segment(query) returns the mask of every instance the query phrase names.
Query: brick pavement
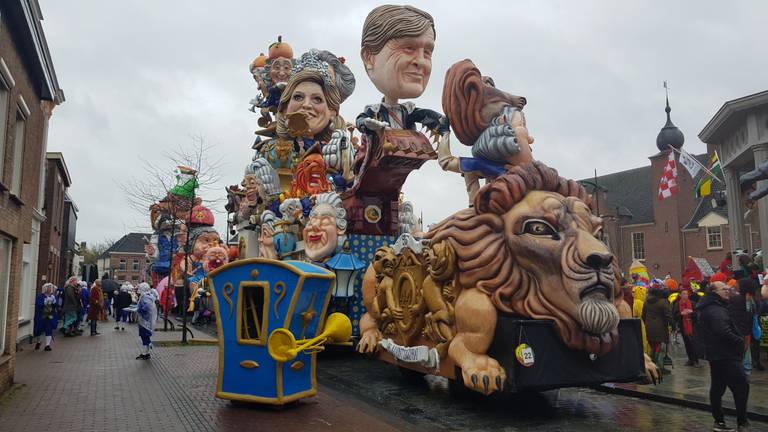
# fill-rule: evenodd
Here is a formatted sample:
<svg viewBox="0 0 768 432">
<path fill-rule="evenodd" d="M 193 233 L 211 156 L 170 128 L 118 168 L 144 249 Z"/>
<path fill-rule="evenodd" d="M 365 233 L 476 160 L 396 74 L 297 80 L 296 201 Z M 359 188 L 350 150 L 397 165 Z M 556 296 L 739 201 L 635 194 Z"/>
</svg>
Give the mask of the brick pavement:
<svg viewBox="0 0 768 432">
<path fill-rule="evenodd" d="M 657 385 L 639 385 L 631 383 L 615 384 L 609 384 L 605 386 L 607 391 L 619 394 L 632 395 L 649 398 L 666 402 L 673 402 L 685 406 L 704 408 L 709 407 L 709 390 L 710 378 L 709 363 L 704 360 L 700 360 L 701 368 L 684 367 L 687 357 L 682 342 L 672 343 L 669 353 L 673 361 L 673 366 L 668 366 L 671 370 L 671 374 L 664 376 L 664 381 Z M 750 392 L 748 402 L 748 411 L 751 418 L 768 421 L 768 370 L 764 371 L 753 370 L 750 379 Z M 735 412 L 731 391 L 727 390 L 723 398 L 723 405 L 727 412 Z M 767 364 L 763 353 L 763 365 Z"/>
<path fill-rule="evenodd" d="M 214 398 L 217 347 L 201 345 L 155 347 L 151 361 L 135 360 L 140 344 L 136 326 L 132 325 L 124 332 L 115 332 L 109 322 L 100 326 L 101 336 L 72 338 L 56 337 L 52 352 L 33 351 L 31 345 L 24 345 L 24 351 L 19 353 L 15 388 L 0 401 L 0 430 L 19 431 L 207 431 L 278 430 L 389 431 L 413 430 L 410 425 L 389 414 L 376 411 L 331 389 L 321 388 L 318 396 L 281 409 L 248 405 L 242 406 Z M 166 340 L 181 335 L 177 333 L 161 337 Z"/>
</svg>

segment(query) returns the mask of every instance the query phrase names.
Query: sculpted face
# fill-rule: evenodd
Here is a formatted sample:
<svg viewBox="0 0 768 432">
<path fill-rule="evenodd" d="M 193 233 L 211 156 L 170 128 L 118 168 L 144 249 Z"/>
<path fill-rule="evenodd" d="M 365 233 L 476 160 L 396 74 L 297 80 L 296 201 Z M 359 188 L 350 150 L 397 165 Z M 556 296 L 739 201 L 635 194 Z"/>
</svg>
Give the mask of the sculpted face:
<svg viewBox="0 0 768 432">
<path fill-rule="evenodd" d="M 390 40 L 378 54 L 373 55 L 364 50 L 363 59 L 367 73 L 376 87 L 385 97 L 385 103 L 397 103 L 397 99 L 407 99 L 420 97 L 425 89 L 430 78 L 432 63 L 432 53 L 434 49 L 434 31 L 430 29 L 418 37 L 401 38 Z"/>
<path fill-rule="evenodd" d="M 512 156 L 506 162 L 517 165 L 524 163 L 528 163 L 533 161 L 531 146 L 533 144 L 534 140 L 533 136 L 529 134 L 525 117 L 522 111 L 516 111 L 512 116 L 512 118 L 505 118 L 507 124 L 509 124 L 515 132 L 515 137 L 520 148 L 520 152 Z"/>
<path fill-rule="evenodd" d="M 269 76 L 271 81 L 273 85 L 286 82 L 290 79 L 292 71 L 292 63 L 290 59 L 283 57 L 279 57 L 272 62 Z"/>
<path fill-rule="evenodd" d="M 556 193 L 535 191 L 530 193 L 519 203 L 503 216 L 505 236 L 509 249 L 514 253 L 517 264 L 538 281 L 538 292 L 528 292 L 526 301 L 518 305 L 520 312 L 535 318 L 554 318 L 559 332 L 565 343 L 571 347 L 602 355 L 610 351 L 618 336 L 617 326 L 620 317 L 612 301 L 620 296 L 621 286 L 616 282 L 612 255 L 606 246 L 594 236 L 602 227 L 602 220 L 593 215 L 583 201 L 572 197 L 567 198 Z"/>
<path fill-rule="evenodd" d="M 297 191 L 301 191 L 305 192 L 309 195 L 314 195 L 329 191 L 331 188 L 326 176 L 326 167 L 321 155 L 316 153 L 308 155 L 298 166 L 293 182 Z"/>
<path fill-rule="evenodd" d="M 255 206 L 257 203 L 259 195 L 262 193 L 261 183 L 258 178 L 255 174 L 246 174 L 243 180 L 242 185 L 245 189 L 244 204 L 250 206 Z"/>
<path fill-rule="evenodd" d="M 313 209 L 308 222 L 303 231 L 303 236 L 305 244 L 305 252 L 308 258 L 314 261 L 321 261 L 326 258 L 332 256 L 338 244 L 338 237 L 344 234 L 344 230 L 339 230 L 336 225 L 336 212 L 334 208 L 327 204 L 319 204 Z"/>
<path fill-rule="evenodd" d="M 329 109 L 324 92 L 321 86 L 314 82 L 306 81 L 297 85 L 291 96 L 290 101 L 286 109 L 286 114 L 290 114 L 298 112 L 306 114 L 308 119 L 309 129 L 313 135 L 325 129 L 331 121 L 337 115 L 336 111 Z"/>
<path fill-rule="evenodd" d="M 383 247 L 376 250 L 372 265 L 375 271 L 380 274 L 383 274 L 389 277 L 393 277 L 394 267 L 396 261 L 396 257 L 393 250 L 389 247 Z"/>
<path fill-rule="evenodd" d="M 227 263 L 229 258 L 228 251 L 224 248 L 220 246 L 216 246 L 208 249 L 205 254 L 203 260 L 204 269 L 208 272 L 210 272 L 218 268 Z"/>
<path fill-rule="evenodd" d="M 219 247 L 219 237 L 218 233 L 214 232 L 206 232 L 198 236 L 193 246 L 193 255 L 198 261 L 202 260 L 209 248 L 215 247 Z"/>
</svg>

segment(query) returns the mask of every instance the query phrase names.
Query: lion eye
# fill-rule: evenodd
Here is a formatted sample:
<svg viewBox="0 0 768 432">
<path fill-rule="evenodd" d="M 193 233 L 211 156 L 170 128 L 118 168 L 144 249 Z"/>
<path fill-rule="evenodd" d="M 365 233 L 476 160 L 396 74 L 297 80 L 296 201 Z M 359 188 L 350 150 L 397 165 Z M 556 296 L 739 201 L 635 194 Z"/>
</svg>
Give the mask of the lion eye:
<svg viewBox="0 0 768 432">
<path fill-rule="evenodd" d="M 559 238 L 557 231 L 548 223 L 542 220 L 536 219 L 532 219 L 525 222 L 523 226 L 523 233 L 539 236 L 550 236 L 554 238 Z"/>
</svg>

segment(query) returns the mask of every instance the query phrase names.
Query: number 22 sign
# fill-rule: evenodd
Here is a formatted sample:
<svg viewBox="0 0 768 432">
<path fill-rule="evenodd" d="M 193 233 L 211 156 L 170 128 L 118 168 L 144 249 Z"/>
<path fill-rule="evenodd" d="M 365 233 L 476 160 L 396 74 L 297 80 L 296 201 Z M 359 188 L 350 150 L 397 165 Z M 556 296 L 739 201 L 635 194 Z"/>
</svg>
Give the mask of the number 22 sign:
<svg viewBox="0 0 768 432">
<path fill-rule="evenodd" d="M 522 342 L 515 350 L 516 357 L 519 363 L 525 367 L 529 367 L 533 366 L 535 361 L 534 352 L 532 348 L 526 344 Z"/>
</svg>

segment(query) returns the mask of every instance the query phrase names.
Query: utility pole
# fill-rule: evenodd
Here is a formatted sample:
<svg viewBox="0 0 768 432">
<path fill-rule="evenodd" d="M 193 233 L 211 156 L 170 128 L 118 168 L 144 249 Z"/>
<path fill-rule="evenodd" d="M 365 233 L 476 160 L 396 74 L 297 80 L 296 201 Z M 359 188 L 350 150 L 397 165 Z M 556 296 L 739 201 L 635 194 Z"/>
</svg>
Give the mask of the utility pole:
<svg viewBox="0 0 768 432">
<path fill-rule="evenodd" d="M 598 217 L 600 217 L 599 200 L 600 187 L 599 186 L 597 180 L 597 171 L 595 168 L 594 173 L 594 183 L 596 202 L 596 212 Z"/>
<path fill-rule="evenodd" d="M 187 228 L 187 232 L 184 249 L 184 274 L 183 297 L 183 301 L 181 306 L 182 316 L 182 344 L 187 345 L 187 305 L 189 293 L 189 271 L 191 270 L 191 266 L 189 260 L 190 239 L 191 229 L 188 224 Z M 195 189 L 193 186 L 192 191 L 192 196 L 190 201 L 190 205 L 188 221 L 192 221 L 192 216 L 195 198 Z M 197 172 L 195 172 L 194 176 L 196 181 Z"/>
</svg>

